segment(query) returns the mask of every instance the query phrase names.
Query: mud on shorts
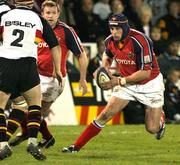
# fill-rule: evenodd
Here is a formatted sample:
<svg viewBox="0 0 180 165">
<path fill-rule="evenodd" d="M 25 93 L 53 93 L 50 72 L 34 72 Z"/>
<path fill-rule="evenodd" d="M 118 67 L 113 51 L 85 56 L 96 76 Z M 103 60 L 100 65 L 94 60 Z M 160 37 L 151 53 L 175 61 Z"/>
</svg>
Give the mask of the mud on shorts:
<svg viewBox="0 0 180 165">
<path fill-rule="evenodd" d="M 43 76 L 42 75 L 38 75 L 40 76 L 41 90 L 42 96 L 42 100 L 48 102 L 54 102 L 60 95 L 63 91 L 66 79 L 66 78 L 65 76 L 62 80 L 62 87 L 59 86 L 58 81 L 56 78 Z"/>
</svg>

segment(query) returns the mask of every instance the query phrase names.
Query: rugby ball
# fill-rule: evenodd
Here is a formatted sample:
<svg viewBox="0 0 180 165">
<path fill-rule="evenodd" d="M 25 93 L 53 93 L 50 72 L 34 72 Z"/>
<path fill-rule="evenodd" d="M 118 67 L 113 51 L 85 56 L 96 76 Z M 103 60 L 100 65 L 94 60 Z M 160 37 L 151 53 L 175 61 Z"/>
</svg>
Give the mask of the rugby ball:
<svg viewBox="0 0 180 165">
<path fill-rule="evenodd" d="M 100 67 L 99 69 L 98 67 L 96 74 L 95 79 L 98 86 L 102 89 L 101 84 L 107 82 L 111 80 L 111 79 L 107 71 L 104 67 Z"/>
</svg>

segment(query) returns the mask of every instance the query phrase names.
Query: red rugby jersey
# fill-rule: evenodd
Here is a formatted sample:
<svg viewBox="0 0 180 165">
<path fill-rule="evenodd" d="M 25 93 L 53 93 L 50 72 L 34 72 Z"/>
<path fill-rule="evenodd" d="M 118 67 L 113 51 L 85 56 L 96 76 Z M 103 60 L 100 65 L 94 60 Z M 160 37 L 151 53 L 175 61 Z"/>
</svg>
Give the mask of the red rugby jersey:
<svg viewBox="0 0 180 165">
<path fill-rule="evenodd" d="M 114 59 L 117 62 L 120 75 L 124 77 L 128 76 L 139 70 L 151 70 L 151 74 L 150 78 L 144 80 L 138 83 L 140 84 L 144 84 L 153 79 L 160 73 L 159 68 L 155 54 L 153 51 L 153 44 L 150 38 L 148 37 L 144 34 L 140 32 L 133 29 L 130 29 L 130 31 L 127 37 L 120 43 L 116 43 L 113 39 L 112 35 L 106 38 L 105 43 L 106 53 L 109 57 Z"/>
<path fill-rule="evenodd" d="M 59 42 L 61 49 L 62 53 L 61 66 L 61 71 L 64 78 L 66 75 L 66 64 L 68 52 L 70 50 L 75 56 L 79 56 L 83 51 L 81 42 L 79 38 L 75 32 L 72 27 L 70 27 L 66 24 L 62 22 L 58 22 L 55 28 L 53 29 Z M 38 68 L 39 74 L 45 76 L 52 77 L 53 71 L 53 64 L 50 50 L 46 42 L 44 41 L 43 41 L 38 44 Z"/>
</svg>

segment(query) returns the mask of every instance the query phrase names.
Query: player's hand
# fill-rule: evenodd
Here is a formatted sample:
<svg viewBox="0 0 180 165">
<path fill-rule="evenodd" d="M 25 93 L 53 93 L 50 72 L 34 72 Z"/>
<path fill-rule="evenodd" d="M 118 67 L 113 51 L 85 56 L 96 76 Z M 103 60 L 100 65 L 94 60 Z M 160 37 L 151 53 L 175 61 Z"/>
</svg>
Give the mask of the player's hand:
<svg viewBox="0 0 180 165">
<path fill-rule="evenodd" d="M 85 79 L 80 79 L 79 82 L 79 89 L 81 90 L 82 88 L 82 95 L 85 95 L 87 92 L 87 83 Z"/>
<path fill-rule="evenodd" d="M 116 81 L 117 81 L 116 77 L 112 75 L 112 74 L 107 67 L 104 67 L 106 70 L 110 79 L 110 81 L 103 83 L 99 84 L 101 89 L 106 90 L 108 90 L 114 87 L 115 85 L 116 87 Z M 100 68 L 97 68 L 95 72 L 94 71 L 93 75 L 96 80 L 97 74 L 97 73 Z"/>
<path fill-rule="evenodd" d="M 107 67 L 104 67 L 108 73 L 108 74 L 111 79 L 113 75 L 112 74 Z M 100 67 L 96 69 L 93 74 L 94 80 L 96 77 L 97 73 L 100 68 Z"/>
<path fill-rule="evenodd" d="M 50 114 L 54 116 L 55 116 L 55 115 L 52 109 L 51 110 L 50 108 L 46 110 L 41 112 L 43 117 L 45 118 L 48 117 L 49 122 L 50 120 Z"/>
<path fill-rule="evenodd" d="M 101 84 L 101 86 L 103 90 L 107 90 L 111 89 L 116 86 L 120 84 L 119 83 L 118 77 L 112 76 L 112 73 L 110 77 L 111 77 L 111 80 L 107 82 Z"/>
<path fill-rule="evenodd" d="M 48 108 L 50 109 L 48 109 L 45 111 L 40 112 L 42 113 L 42 117 L 48 119 L 46 120 L 51 121 L 53 115 L 54 117 L 55 115 L 55 114 L 52 109 Z"/>
<path fill-rule="evenodd" d="M 61 72 L 59 71 L 55 71 L 55 76 L 57 79 L 59 83 L 59 86 L 63 87 L 62 86 L 62 77 L 63 77 Z"/>
</svg>

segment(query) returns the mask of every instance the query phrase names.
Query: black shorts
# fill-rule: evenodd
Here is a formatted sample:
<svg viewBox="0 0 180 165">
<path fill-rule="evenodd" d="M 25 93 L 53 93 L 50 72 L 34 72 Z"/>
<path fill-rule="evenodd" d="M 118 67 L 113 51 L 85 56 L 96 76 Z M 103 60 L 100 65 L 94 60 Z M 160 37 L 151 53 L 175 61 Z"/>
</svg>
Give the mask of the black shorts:
<svg viewBox="0 0 180 165">
<path fill-rule="evenodd" d="M 27 58 L 16 59 L 16 60 L 12 59 L 0 58 L 0 91 L 13 94 L 26 92 L 28 90 L 34 87 L 39 84 L 40 84 L 40 80 L 39 75 L 37 69 L 36 59 L 35 58 L 27 57 Z"/>
</svg>

